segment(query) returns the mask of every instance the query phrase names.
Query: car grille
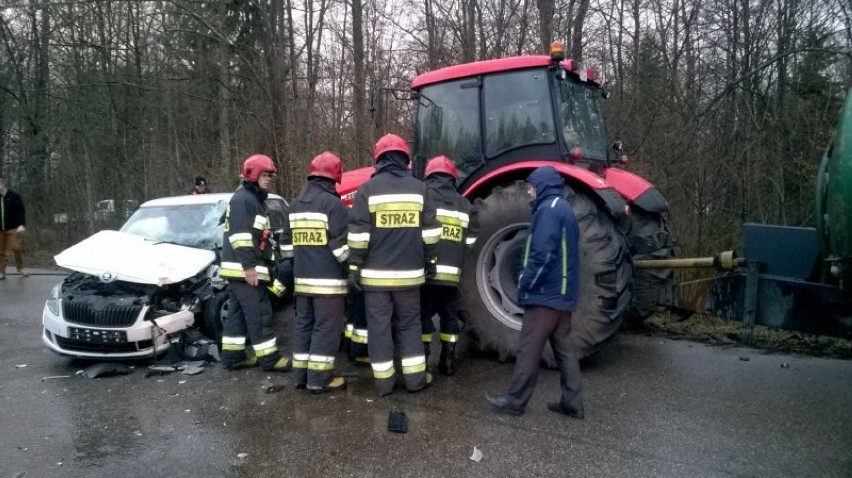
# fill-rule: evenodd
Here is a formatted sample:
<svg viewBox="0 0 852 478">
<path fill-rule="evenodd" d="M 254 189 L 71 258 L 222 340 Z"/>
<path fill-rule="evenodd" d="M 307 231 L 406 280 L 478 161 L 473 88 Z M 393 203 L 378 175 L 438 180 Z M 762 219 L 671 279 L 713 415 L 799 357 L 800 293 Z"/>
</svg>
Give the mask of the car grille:
<svg viewBox="0 0 852 478">
<path fill-rule="evenodd" d="M 141 311 L 142 306 L 128 306 L 106 307 L 100 310 L 93 310 L 89 304 L 64 301 L 62 305 L 63 313 L 66 322 L 82 325 L 104 327 L 129 327 L 135 323 Z"/>
<path fill-rule="evenodd" d="M 105 344 L 71 340 L 55 335 L 56 344 L 63 349 L 68 351 L 114 353 L 133 352 L 150 348 L 154 345 L 151 340 L 145 340 L 137 342 L 121 343 L 103 343 Z"/>
</svg>

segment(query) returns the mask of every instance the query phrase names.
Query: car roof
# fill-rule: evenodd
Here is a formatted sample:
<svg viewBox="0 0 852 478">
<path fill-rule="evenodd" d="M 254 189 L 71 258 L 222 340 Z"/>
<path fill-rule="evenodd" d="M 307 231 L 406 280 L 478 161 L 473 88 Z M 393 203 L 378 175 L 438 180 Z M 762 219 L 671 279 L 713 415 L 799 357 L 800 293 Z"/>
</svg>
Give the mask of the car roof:
<svg viewBox="0 0 852 478">
<path fill-rule="evenodd" d="M 149 207 L 176 206 L 184 205 L 215 204 L 224 201 L 229 201 L 234 192 L 228 193 L 217 193 L 192 195 L 190 194 L 178 196 L 166 197 L 150 200 L 141 205 L 142 208 Z M 275 194 L 269 194 L 268 198 L 273 199 L 279 199 L 286 202 L 282 197 Z"/>
</svg>

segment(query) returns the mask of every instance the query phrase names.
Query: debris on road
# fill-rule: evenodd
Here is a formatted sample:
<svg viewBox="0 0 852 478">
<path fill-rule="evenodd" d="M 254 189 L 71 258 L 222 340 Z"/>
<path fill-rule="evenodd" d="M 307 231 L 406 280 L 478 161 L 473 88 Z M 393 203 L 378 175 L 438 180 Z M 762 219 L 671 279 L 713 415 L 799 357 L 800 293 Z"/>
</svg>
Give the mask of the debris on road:
<svg viewBox="0 0 852 478">
<path fill-rule="evenodd" d="M 42 382 L 46 381 L 47 380 L 57 379 L 64 378 L 70 378 L 70 376 L 68 375 L 61 375 L 57 376 L 50 376 L 44 377 L 42 378 Z"/>
<path fill-rule="evenodd" d="M 249 453 L 241 452 L 242 453 L 238 453 L 237 457 L 241 459 L 243 459 L 249 456 Z"/>
<path fill-rule="evenodd" d="M 750 361 L 750 358 L 746 356 L 740 356 L 739 359 L 741 361 Z"/>
<path fill-rule="evenodd" d="M 88 378 L 96 378 L 102 376 L 125 375 L 133 372 L 133 367 L 122 364 L 114 363 L 98 363 L 77 372 L 77 375 L 82 375 Z"/>
<path fill-rule="evenodd" d="M 782 363 L 781 366 L 781 368 L 789 369 L 790 368 L 790 364 L 788 363 Z"/>
<path fill-rule="evenodd" d="M 27 367 L 27 364 L 18 364 L 17 363 L 16 368 L 18 368 L 18 369 Z"/>
<path fill-rule="evenodd" d="M 470 457 L 471 460 L 478 463 L 482 460 L 483 456 L 483 453 L 478 448 L 474 446 L 473 449 L 472 455 Z"/>
<path fill-rule="evenodd" d="M 407 433 L 407 419 L 406 415 L 404 411 L 400 409 L 395 408 L 389 413 L 388 422 L 388 431 L 396 433 Z"/>
<path fill-rule="evenodd" d="M 285 389 L 284 385 L 265 384 L 261 386 L 261 388 L 265 393 L 270 394 L 277 393 Z"/>
</svg>

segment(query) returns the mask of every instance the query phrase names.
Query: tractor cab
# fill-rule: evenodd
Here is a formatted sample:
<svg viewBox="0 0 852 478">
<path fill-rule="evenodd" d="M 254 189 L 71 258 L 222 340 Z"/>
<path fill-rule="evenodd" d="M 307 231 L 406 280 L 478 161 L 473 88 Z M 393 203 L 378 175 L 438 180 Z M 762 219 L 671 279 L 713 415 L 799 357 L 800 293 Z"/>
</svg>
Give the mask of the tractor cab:
<svg viewBox="0 0 852 478">
<path fill-rule="evenodd" d="M 463 187 L 496 168 L 521 161 L 544 160 L 577 163 L 596 171 L 604 166 L 608 158 L 608 149 L 600 102 L 602 91 L 592 70 L 578 71 L 577 64 L 569 60 L 554 62 L 549 56 L 541 55 L 492 60 L 445 68 L 421 75 L 412 84 L 413 94 L 419 103 L 413 155 L 415 176 L 422 177 L 426 160 L 437 155 L 447 155 L 455 161 L 460 173 L 459 184 Z"/>
</svg>

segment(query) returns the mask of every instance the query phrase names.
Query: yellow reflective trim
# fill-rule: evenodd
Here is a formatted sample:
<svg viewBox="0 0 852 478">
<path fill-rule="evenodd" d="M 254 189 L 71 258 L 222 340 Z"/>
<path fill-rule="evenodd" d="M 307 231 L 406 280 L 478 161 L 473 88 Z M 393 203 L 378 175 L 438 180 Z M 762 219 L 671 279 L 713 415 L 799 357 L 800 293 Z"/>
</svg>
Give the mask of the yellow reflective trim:
<svg viewBox="0 0 852 478">
<path fill-rule="evenodd" d="M 253 228 L 261 230 L 268 229 L 269 223 L 269 221 L 267 217 L 260 215 L 256 215 L 254 221 L 254 223 Z"/>
<path fill-rule="evenodd" d="M 452 282 L 456 283 L 460 282 L 460 276 L 456 274 L 437 273 L 432 280 Z"/>
<path fill-rule="evenodd" d="M 223 336 L 221 340 L 222 344 L 245 344 L 247 338 L 243 337 Z"/>
<path fill-rule="evenodd" d="M 391 368 L 385 371 L 379 371 L 373 370 L 374 378 L 377 379 L 385 379 L 393 377 L 395 373 L 395 370 L 392 366 Z M 424 367 L 425 369 L 425 365 L 424 363 Z"/>
<path fill-rule="evenodd" d="M 372 213 L 376 213 L 386 211 L 398 211 L 417 212 L 421 212 L 423 208 L 422 203 L 408 202 L 386 202 L 388 203 L 376 204 L 371 204 L 368 209 Z"/>
<path fill-rule="evenodd" d="M 238 241 L 234 241 L 230 243 L 233 249 L 249 248 L 249 249 L 254 247 L 253 241 L 249 240 L 248 241 L 242 240 Z"/>
<path fill-rule="evenodd" d="M 355 241 L 349 240 L 347 243 L 350 249 L 366 249 L 370 246 L 368 241 Z"/>
<path fill-rule="evenodd" d="M 408 211 L 397 209 L 393 210 L 385 210 L 377 212 L 375 218 L 375 227 L 380 228 L 413 228 L 420 227 L 420 214 L 415 211 Z"/>
<path fill-rule="evenodd" d="M 454 343 L 458 341 L 459 337 L 457 334 L 440 333 L 440 340 L 443 342 L 447 342 Z"/>
<path fill-rule="evenodd" d="M 310 361 L 308 364 L 308 370 L 315 371 L 326 371 L 334 369 L 334 362 L 320 362 Z"/>
<path fill-rule="evenodd" d="M 405 366 L 402 367 L 402 373 L 405 375 L 418 373 L 425 372 L 426 368 L 426 362 L 417 365 Z"/>
<path fill-rule="evenodd" d="M 277 353 L 277 346 L 273 346 L 265 349 L 260 350 L 256 348 L 255 349 L 255 354 L 258 358 L 270 355 Z"/>
<path fill-rule="evenodd" d="M 360 283 L 366 286 L 384 287 L 387 286 L 391 287 L 400 286 L 413 286 L 425 284 L 425 275 L 418 278 L 406 278 L 388 279 L 368 278 L 362 277 Z"/>
<path fill-rule="evenodd" d="M 327 245 L 328 241 L 327 236 L 327 231 L 323 228 L 318 228 L 308 229 L 302 228 L 302 229 L 293 229 L 292 240 L 294 246 L 322 246 Z"/>
<path fill-rule="evenodd" d="M 285 286 L 277 279 L 276 279 L 266 288 L 277 297 L 281 297 L 285 294 L 287 290 Z"/>
<path fill-rule="evenodd" d="M 432 341 L 433 335 L 431 334 L 427 334 L 423 333 L 421 338 L 422 342 L 427 343 L 431 343 Z"/>
<path fill-rule="evenodd" d="M 222 351 L 242 351 L 246 349 L 245 344 L 235 344 L 223 343 L 221 347 Z"/>
<path fill-rule="evenodd" d="M 301 228 L 310 229 L 316 228 L 327 229 L 328 225 L 325 221 L 309 220 L 299 220 L 295 221 L 291 220 L 290 223 L 291 229 L 297 229 Z"/>
<path fill-rule="evenodd" d="M 307 369 L 308 367 L 308 361 L 300 360 L 295 360 L 295 358 L 292 362 L 292 367 L 298 369 Z"/>
<path fill-rule="evenodd" d="M 334 295 L 344 295 L 348 293 L 348 285 L 336 286 L 321 286 L 301 284 L 295 284 L 294 288 L 295 294 L 311 294 Z"/>
</svg>

